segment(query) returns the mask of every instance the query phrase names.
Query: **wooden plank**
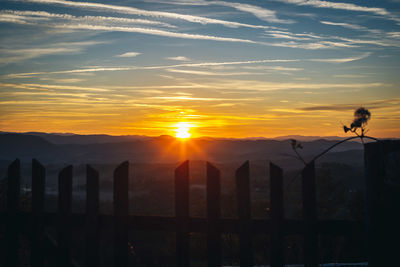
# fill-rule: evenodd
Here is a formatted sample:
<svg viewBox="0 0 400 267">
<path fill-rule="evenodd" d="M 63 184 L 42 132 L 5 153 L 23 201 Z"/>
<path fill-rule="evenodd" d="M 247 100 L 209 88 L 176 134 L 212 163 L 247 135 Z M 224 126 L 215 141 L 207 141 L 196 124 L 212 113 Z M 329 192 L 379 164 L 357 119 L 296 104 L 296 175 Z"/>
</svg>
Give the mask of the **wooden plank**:
<svg viewBox="0 0 400 267">
<path fill-rule="evenodd" d="M 316 198 L 315 163 L 311 162 L 303 169 L 302 174 L 302 185 L 303 207 L 303 213 L 305 229 L 304 230 L 304 261 L 305 267 L 317 267 L 319 262 L 318 245 L 317 219 Z"/>
<path fill-rule="evenodd" d="M 86 266 L 93 267 L 100 266 L 99 255 L 99 236 L 100 232 L 98 216 L 99 214 L 99 173 L 89 165 L 86 165 L 86 180 L 87 178 L 86 187 Z"/>
<path fill-rule="evenodd" d="M 382 245 L 379 233 L 379 219 L 381 215 L 381 196 L 384 178 L 384 167 L 380 158 L 380 146 L 374 142 L 370 144 L 366 144 L 364 158 L 365 162 L 366 194 L 366 217 L 368 261 L 370 267 L 376 267 L 380 266 L 381 258 L 380 246 Z"/>
<path fill-rule="evenodd" d="M 59 215 L 58 222 L 58 254 L 59 266 L 66 267 L 71 265 L 71 224 L 70 222 L 72 210 L 72 173 L 73 169 L 72 165 L 65 167 L 59 174 L 58 185 L 58 211 Z"/>
<path fill-rule="evenodd" d="M 41 163 L 35 159 L 33 159 L 32 162 L 32 227 L 31 254 L 31 263 L 32 267 L 43 267 L 44 265 L 44 212 L 45 187 L 46 173 L 45 167 Z"/>
<path fill-rule="evenodd" d="M 364 157 L 365 161 L 366 202 L 367 206 L 366 213 L 367 241 L 367 246 L 369 266 L 375 267 L 378 266 L 393 266 L 398 264 L 398 259 L 397 255 L 398 247 L 391 244 L 397 243 L 400 237 L 399 221 L 396 211 L 400 204 L 400 190 L 399 185 L 387 180 L 386 173 L 389 166 L 386 166 L 391 153 L 400 151 L 400 141 L 396 140 L 383 140 L 376 142 L 366 144 Z M 392 164 L 396 162 L 396 158 L 392 158 Z M 393 153 L 391 156 L 395 156 Z"/>
<path fill-rule="evenodd" d="M 5 266 L 10 267 L 16 267 L 18 264 L 18 250 L 19 246 L 18 242 L 19 228 L 19 221 L 17 217 L 18 213 L 20 210 L 20 181 L 21 177 L 20 172 L 20 163 L 19 159 L 17 159 L 8 166 L 7 180 L 7 212 L 6 227 L 6 231 L 5 235 L 7 244 L 6 249 Z"/>
<path fill-rule="evenodd" d="M 175 169 L 175 200 L 176 226 L 176 267 L 184 267 L 189 266 L 189 224 L 189 161 L 184 161 L 179 167 Z"/>
<path fill-rule="evenodd" d="M 116 168 L 114 172 L 114 257 L 115 267 L 123 267 L 128 266 L 128 252 L 129 254 L 128 246 L 129 238 L 128 225 L 129 203 L 129 162 L 125 161 Z"/>
<path fill-rule="evenodd" d="M 218 222 L 221 214 L 221 210 L 220 185 L 220 171 L 214 166 L 211 163 L 207 162 L 207 248 L 208 266 L 219 267 L 222 265 L 221 252 L 221 236 L 219 227 Z"/>
<path fill-rule="evenodd" d="M 245 267 L 253 267 L 253 256 L 252 241 L 251 218 L 251 207 L 249 167 L 249 163 L 247 160 L 236 172 L 236 186 L 238 207 L 239 229 L 239 236 L 240 258 L 240 266 Z"/>
<path fill-rule="evenodd" d="M 274 164 L 270 162 L 270 203 L 271 225 L 271 243 L 270 247 L 271 251 L 271 267 L 284 267 L 284 228 L 283 230 L 284 222 L 283 188 L 283 172 L 281 168 Z"/>
</svg>

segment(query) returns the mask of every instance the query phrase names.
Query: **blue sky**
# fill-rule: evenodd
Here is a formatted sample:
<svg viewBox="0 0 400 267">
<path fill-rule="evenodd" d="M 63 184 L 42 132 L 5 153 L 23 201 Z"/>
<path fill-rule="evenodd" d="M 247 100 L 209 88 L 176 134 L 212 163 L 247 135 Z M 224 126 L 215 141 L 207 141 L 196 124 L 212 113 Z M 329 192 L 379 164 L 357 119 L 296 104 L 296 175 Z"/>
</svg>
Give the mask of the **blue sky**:
<svg viewBox="0 0 400 267">
<path fill-rule="evenodd" d="M 371 133 L 377 137 L 400 136 L 400 81 L 399 77 L 400 47 L 400 1 L 331 1 L 309 0 L 243 1 L 111 1 L 27 0 L 23 1 L 1 1 L 0 13 L 0 131 L 32 131 L 153 135 L 170 134 L 179 122 L 190 123 L 195 136 L 205 135 L 234 137 L 257 136 L 273 136 L 290 134 L 317 135 L 342 135 L 341 126 L 350 122 L 354 108 L 364 106 L 372 110 Z"/>
</svg>

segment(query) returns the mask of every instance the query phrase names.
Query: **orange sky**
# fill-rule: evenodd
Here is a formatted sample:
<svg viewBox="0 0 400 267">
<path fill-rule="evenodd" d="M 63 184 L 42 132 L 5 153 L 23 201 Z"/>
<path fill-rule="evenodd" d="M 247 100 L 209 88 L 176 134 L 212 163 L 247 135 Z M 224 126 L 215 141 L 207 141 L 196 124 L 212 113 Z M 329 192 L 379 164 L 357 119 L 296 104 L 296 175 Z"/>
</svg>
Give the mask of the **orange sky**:
<svg viewBox="0 0 400 267">
<path fill-rule="evenodd" d="M 124 1 L 120 5 L 112 1 L 94 0 L 90 2 L 63 0 L 38 0 L 14 1 L 4 0 L 0 9 L 0 131 L 24 132 L 31 131 L 87 134 L 142 135 L 156 136 L 164 134 L 175 135 L 177 123 L 188 123 L 192 137 L 206 136 L 223 137 L 271 137 L 287 135 L 300 135 L 337 136 L 344 135 L 343 124 L 351 124 L 354 110 L 362 105 L 372 112 L 368 135 L 378 137 L 400 137 L 400 33 L 398 25 L 400 19 L 394 11 L 400 6 L 394 1 L 378 1 L 367 7 L 362 3 L 344 4 L 336 1 L 323 6 L 318 1 L 154 1 Z"/>
</svg>

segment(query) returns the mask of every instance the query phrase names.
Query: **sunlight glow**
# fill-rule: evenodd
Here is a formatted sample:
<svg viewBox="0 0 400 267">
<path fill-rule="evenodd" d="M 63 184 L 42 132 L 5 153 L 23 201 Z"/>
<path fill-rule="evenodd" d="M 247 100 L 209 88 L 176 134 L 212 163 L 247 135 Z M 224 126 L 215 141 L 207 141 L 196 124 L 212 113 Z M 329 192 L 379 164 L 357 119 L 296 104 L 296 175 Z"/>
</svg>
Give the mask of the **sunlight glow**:
<svg viewBox="0 0 400 267">
<path fill-rule="evenodd" d="M 175 136 L 178 138 L 184 139 L 189 138 L 191 137 L 191 133 L 189 132 L 191 127 L 192 126 L 188 123 L 184 122 L 181 122 L 176 125 L 177 129 L 175 130 L 176 132 Z"/>
</svg>

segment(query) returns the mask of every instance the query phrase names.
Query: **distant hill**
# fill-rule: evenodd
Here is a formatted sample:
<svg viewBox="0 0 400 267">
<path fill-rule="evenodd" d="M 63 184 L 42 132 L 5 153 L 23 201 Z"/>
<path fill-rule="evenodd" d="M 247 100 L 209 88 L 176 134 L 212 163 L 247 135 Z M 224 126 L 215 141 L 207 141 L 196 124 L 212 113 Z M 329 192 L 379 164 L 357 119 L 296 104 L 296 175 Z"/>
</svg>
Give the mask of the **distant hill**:
<svg viewBox="0 0 400 267">
<path fill-rule="evenodd" d="M 27 132 L 22 134 L 37 136 L 41 137 L 50 142 L 54 144 L 84 144 L 107 143 L 114 143 L 130 141 L 141 140 L 146 140 L 152 138 L 147 136 L 133 135 L 114 136 L 110 135 L 101 134 L 87 135 L 82 135 L 70 133 L 53 133 L 31 132 Z"/>
<path fill-rule="evenodd" d="M 300 141 L 310 141 L 322 139 L 329 140 L 341 140 L 345 139 L 345 137 L 333 136 L 311 136 L 293 135 L 288 135 L 286 136 L 280 136 L 272 138 L 270 139 L 279 140 L 283 140 L 294 139 Z"/>
<path fill-rule="evenodd" d="M 71 133 L 54 133 L 32 132 L 27 132 L 23 133 L 17 133 L 22 134 L 30 135 L 39 136 L 50 142 L 54 144 L 88 144 L 111 143 L 116 143 L 133 141 L 142 140 L 150 140 L 155 138 L 159 138 L 166 139 L 170 138 L 174 139 L 174 137 L 167 135 L 162 135 L 158 137 L 154 137 L 139 135 L 113 135 L 99 134 L 83 135 Z M 321 139 L 330 140 L 342 140 L 346 137 L 332 136 L 313 136 L 291 135 L 285 136 L 279 136 L 272 138 L 260 137 L 238 138 L 229 138 L 209 137 L 205 137 L 193 138 L 199 140 L 206 140 L 210 141 L 219 140 L 251 140 L 255 141 L 260 140 L 276 140 L 280 141 L 292 139 L 295 139 L 299 141 L 312 141 Z M 0 134 L 10 133 L 17 134 L 12 132 L 1 132 L 0 130 Z"/>
<path fill-rule="evenodd" d="M 0 159 L 11 159 L 19 158 L 23 160 L 31 160 L 32 158 L 36 158 L 40 160 L 49 161 L 57 161 L 65 157 L 65 151 L 60 147 L 38 136 L 31 135 L 25 134 L 0 134 Z"/>
<path fill-rule="evenodd" d="M 33 158 L 43 159 L 46 163 L 59 162 L 86 164 L 84 163 L 116 163 L 126 160 L 133 162 L 171 163 L 180 161 L 184 159 L 197 160 L 208 160 L 214 162 L 242 162 L 246 160 L 256 161 L 260 160 L 265 161 L 272 160 L 286 165 L 290 167 L 295 167 L 301 164 L 294 156 L 289 140 L 255 139 L 257 140 L 238 139 L 196 138 L 183 142 L 167 135 L 156 137 L 128 136 L 88 135 L 60 134 L 31 133 L 27 134 L 10 134 L 2 133 L 0 137 L 0 159 L 11 159 L 19 158 L 29 160 Z M 302 141 L 303 149 L 299 151 L 305 159 L 310 159 L 338 141 L 320 139 L 309 141 Z M 352 160 L 352 154 L 363 149 L 360 143 L 354 142 L 347 142 L 333 149 L 329 154 L 329 159 L 336 161 L 332 153 L 354 151 L 345 155 L 347 159 Z M 341 161 L 338 156 L 337 161 Z M 358 152 L 355 157 L 359 156 Z"/>
</svg>

